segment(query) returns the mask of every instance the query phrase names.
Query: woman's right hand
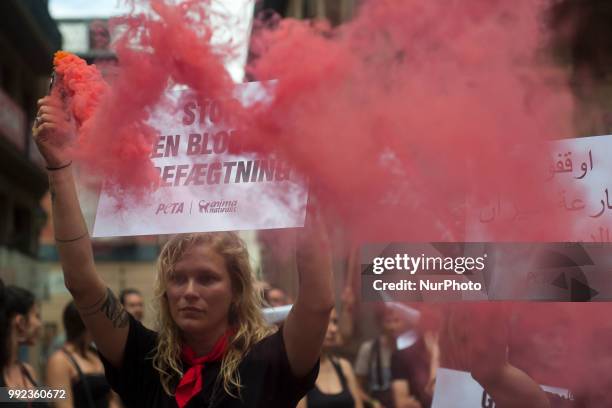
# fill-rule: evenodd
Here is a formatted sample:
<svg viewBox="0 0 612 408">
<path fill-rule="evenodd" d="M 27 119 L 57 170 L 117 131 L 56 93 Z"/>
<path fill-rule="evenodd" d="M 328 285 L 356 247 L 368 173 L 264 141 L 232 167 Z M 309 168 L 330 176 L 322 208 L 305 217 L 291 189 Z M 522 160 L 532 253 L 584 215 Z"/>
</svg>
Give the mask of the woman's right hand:
<svg viewBox="0 0 612 408">
<path fill-rule="evenodd" d="M 34 125 L 32 130 L 34 139 L 42 156 L 45 160 L 48 168 L 57 168 L 67 165 L 71 160 L 71 156 L 69 146 L 76 136 L 76 127 L 72 115 L 66 112 L 62 101 L 58 96 L 52 95 L 41 98 L 38 101 L 39 108 Z"/>
</svg>

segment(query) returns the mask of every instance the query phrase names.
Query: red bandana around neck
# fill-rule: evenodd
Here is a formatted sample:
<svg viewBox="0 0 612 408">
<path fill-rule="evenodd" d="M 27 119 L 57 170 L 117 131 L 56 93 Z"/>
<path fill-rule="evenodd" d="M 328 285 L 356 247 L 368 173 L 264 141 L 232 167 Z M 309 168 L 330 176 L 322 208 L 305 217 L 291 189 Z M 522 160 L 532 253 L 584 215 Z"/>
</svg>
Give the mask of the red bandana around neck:
<svg viewBox="0 0 612 408">
<path fill-rule="evenodd" d="M 205 363 L 220 360 L 223 356 L 228 347 L 231 331 L 228 329 L 217 341 L 209 353 L 201 357 L 196 357 L 194 351 L 188 345 L 183 345 L 181 355 L 183 361 L 191 367 L 185 372 L 178 385 L 175 392 L 175 399 L 179 407 L 182 408 L 196 395 L 201 391 L 203 384 L 203 377 L 202 372 L 205 367 Z"/>
</svg>

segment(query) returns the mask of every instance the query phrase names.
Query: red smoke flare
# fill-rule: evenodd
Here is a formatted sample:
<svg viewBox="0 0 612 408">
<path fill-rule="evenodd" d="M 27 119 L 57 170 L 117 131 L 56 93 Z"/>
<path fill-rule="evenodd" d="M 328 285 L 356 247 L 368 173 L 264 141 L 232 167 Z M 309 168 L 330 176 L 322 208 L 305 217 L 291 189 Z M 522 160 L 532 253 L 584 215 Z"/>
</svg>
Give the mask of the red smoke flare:
<svg viewBox="0 0 612 408">
<path fill-rule="evenodd" d="M 109 122 L 113 110 L 108 108 L 113 92 L 94 65 L 89 65 L 79 57 L 64 51 L 58 51 L 54 59 L 55 72 L 58 76 L 58 89 L 74 118 L 77 126 L 78 138 L 73 147 L 76 157 L 88 172 L 117 187 L 116 193 L 124 190 L 142 192 L 144 188 L 152 186 L 156 179 L 156 174 L 148 158 L 156 132 L 140 120 L 117 122 Z M 113 109 L 120 110 L 120 106 Z M 116 123 L 117 127 L 110 125 Z"/>
</svg>

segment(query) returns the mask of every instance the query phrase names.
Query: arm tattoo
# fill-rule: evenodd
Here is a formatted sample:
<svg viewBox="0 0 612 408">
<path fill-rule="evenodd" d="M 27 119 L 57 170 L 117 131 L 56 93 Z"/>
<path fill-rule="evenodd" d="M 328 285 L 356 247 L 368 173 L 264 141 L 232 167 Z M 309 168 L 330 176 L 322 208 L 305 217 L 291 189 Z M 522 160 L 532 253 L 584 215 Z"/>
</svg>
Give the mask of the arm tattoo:
<svg viewBox="0 0 612 408">
<path fill-rule="evenodd" d="M 128 326 L 129 322 L 129 318 L 128 314 L 109 287 L 105 295 L 105 296 L 92 305 L 82 309 L 82 316 L 85 317 L 94 315 L 99 312 L 102 312 L 112 323 L 114 328 L 123 328 Z"/>
</svg>

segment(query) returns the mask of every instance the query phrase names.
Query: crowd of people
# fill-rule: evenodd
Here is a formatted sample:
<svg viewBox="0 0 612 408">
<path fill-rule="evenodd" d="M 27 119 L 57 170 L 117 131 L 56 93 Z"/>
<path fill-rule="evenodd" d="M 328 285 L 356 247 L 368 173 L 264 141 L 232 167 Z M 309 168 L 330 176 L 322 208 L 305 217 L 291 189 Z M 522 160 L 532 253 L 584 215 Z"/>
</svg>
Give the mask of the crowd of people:
<svg viewBox="0 0 612 408">
<path fill-rule="evenodd" d="M 330 244 L 321 214 L 310 208 L 305 227 L 299 232 L 297 250 L 299 290 L 294 298 L 279 287 L 255 281 L 246 247 L 237 234 L 229 232 L 182 234 L 168 240 L 158 258 L 155 294 L 150 303 L 156 314 L 155 331 L 144 326 L 145 301 L 138 289 L 124 289 L 117 298 L 96 272 L 91 242 L 79 207 L 69 154 L 49 136 L 69 129 L 64 114 L 51 97 L 42 99 L 35 137 L 47 164 L 52 195 L 54 229 L 65 283 L 74 300 L 66 304 L 63 314 L 64 337 L 58 340 L 46 363 L 46 372 L 39 373 L 22 359 L 20 350 L 35 345 L 41 329 L 40 307 L 33 293 L 22 287 L 0 285 L 0 387 L 32 389 L 43 385 L 66 391 L 66 398 L 49 402 L 13 402 L 13 406 L 100 407 L 241 407 L 316 407 L 427 408 L 433 405 L 440 366 L 468 373 L 500 407 L 605 406 L 606 396 L 600 393 L 608 385 L 605 364 L 610 358 L 602 340 L 583 347 L 583 360 L 598 368 L 596 379 L 583 388 L 570 374 L 567 362 L 571 348 L 566 336 L 576 321 L 552 307 L 539 310 L 540 320 L 534 320 L 534 309 L 500 308 L 496 305 L 419 306 L 390 303 L 360 305 L 373 310 L 376 329 L 369 340 L 359 333 L 363 315 L 355 312 L 355 296 L 345 287 L 340 302 L 335 301 Z M 542 390 L 542 383 L 572 390 L 566 396 Z M 271 321 L 266 319 L 268 309 L 281 310 Z M 609 340 L 609 332 L 603 332 L 602 339 Z M 356 339 L 365 340 L 353 349 Z"/>
<path fill-rule="evenodd" d="M 108 288 L 104 296 L 80 306 L 71 300 L 63 311 L 63 332 L 46 362 L 46 371 L 39 373 L 21 358 L 23 350 L 37 343 L 41 327 L 39 302 L 28 289 L 0 283 L 0 386 L 18 389 L 31 389 L 42 386 L 66 390 L 66 398 L 49 402 L 12 402 L 13 407 L 57 407 L 222 406 L 420 408 L 432 407 L 436 394 L 448 391 L 436 387 L 441 368 L 464 372 L 483 389 L 483 403 L 487 397 L 499 407 L 608 407 L 610 355 L 607 346 L 611 332 L 590 306 L 547 304 L 475 303 L 438 305 L 386 303 L 362 303 L 358 309 L 370 311 L 375 326 L 369 337 L 364 333 L 366 315 L 356 312 L 355 297 L 347 289 L 337 303 L 333 298 L 328 255 L 311 237 L 304 237 L 301 267 L 311 272 L 325 263 L 327 272 L 301 280 L 303 288 L 326 297 L 304 306 L 304 291 L 294 299 L 281 288 L 253 280 L 244 243 L 233 232 L 177 235 L 161 250 L 155 296 L 157 319 L 155 332 L 142 325 L 146 301 L 137 289 L 122 290 L 117 299 Z M 266 310 L 288 310 L 273 321 L 264 320 Z M 111 354 L 99 345 L 105 343 L 107 348 L 123 343 L 121 354 Z M 199 337 L 223 322 L 221 329 L 212 338 Z M 98 319 L 105 323 L 101 331 L 116 330 L 110 338 L 101 337 Z M 306 353 L 306 362 L 291 356 L 291 352 Z M 588 338 L 596 322 L 598 338 Z M 606 305 L 598 305 L 598 314 L 605 317 Z M 292 312 L 306 315 L 292 321 Z M 306 345 L 300 340 L 310 332 Z"/>
<path fill-rule="evenodd" d="M 65 116 L 51 96 L 41 100 L 35 138 L 48 166 L 55 236 L 66 287 L 74 299 L 66 306 L 63 316 L 65 338 L 47 360 L 46 373 L 37 373 L 20 358 L 19 349 L 34 344 L 41 326 L 39 305 L 31 291 L 12 286 L 2 288 L 0 361 L 2 370 L 1 384 L 10 388 L 29 389 L 43 385 L 66 390 L 67 398 L 51 402 L 57 407 L 296 407 L 429 408 L 437 394 L 447 392 L 436 387 L 442 367 L 467 374 L 499 408 L 518 407 L 606 406 L 599 385 L 608 377 L 604 371 L 587 387 L 553 374 L 563 370 L 570 347 L 565 347 L 563 337 L 577 321 L 569 319 L 553 319 L 554 309 L 542 309 L 539 314 L 545 318 L 534 325 L 532 315 L 519 308 L 501 307 L 497 304 L 423 305 L 361 303 L 361 310 L 372 309 L 377 327 L 369 340 L 360 334 L 363 316 L 355 310 L 356 299 L 350 287 L 344 288 L 340 302 L 335 300 L 331 248 L 322 215 L 314 207 L 309 208 L 305 227 L 298 232 L 296 254 L 299 288 L 295 297 L 278 287 L 256 281 L 245 243 L 233 232 L 196 233 L 175 235 L 163 246 L 157 262 L 157 274 L 151 309 L 155 311 L 155 327 L 149 329 L 142 324 L 145 308 L 143 296 L 135 289 L 124 290 L 117 297 L 97 273 L 91 244 L 78 201 L 69 152 L 50 137 L 70 131 Z M 584 361 L 596 363 L 608 362 L 606 349 L 585 347 Z M 546 383 L 573 391 L 565 394 L 545 391 L 540 385 Z M 47 402 L 15 402 L 14 406 L 49 406 Z M 365 341 L 355 349 L 350 348 L 359 337 Z"/>
<path fill-rule="evenodd" d="M 66 390 L 66 399 L 49 402 L 13 402 L 12 407 L 47 407 L 198 406 L 211 397 L 220 399 L 210 406 L 249 406 L 246 397 L 260 401 L 252 406 L 411 408 L 431 408 L 436 388 L 436 374 L 441 366 L 469 373 L 499 407 L 589 407 L 605 406 L 606 397 L 600 395 L 606 376 L 605 370 L 598 371 L 599 386 L 581 387 L 569 365 L 572 342 L 568 333 L 573 323 L 568 307 L 557 305 L 495 305 L 488 307 L 481 305 L 427 306 L 390 303 L 363 304 L 374 311 L 374 320 L 378 326 L 372 338 L 361 341 L 355 350 L 351 345 L 357 335 L 340 331 L 343 319 L 354 319 L 353 306 L 340 301 L 340 307 L 322 311 L 327 326 L 319 332 L 320 348 L 300 376 L 293 374 L 287 341 L 282 334 L 289 317 L 277 324 L 266 324 L 261 318 L 263 310 L 287 306 L 291 297 L 280 288 L 260 283 L 259 287 L 273 289 L 281 303 L 269 303 L 269 290 L 263 290 L 259 299 L 253 291 L 251 317 L 261 330 L 261 340 L 253 342 L 237 363 L 242 387 L 225 383 L 224 359 L 230 351 L 230 344 L 244 330 L 234 324 L 224 330 L 202 356 L 191 346 L 174 344 L 180 360 L 174 378 L 166 367 L 168 383 L 163 382 L 161 372 L 162 360 L 155 361 L 161 336 L 143 326 L 144 300 L 138 289 L 128 289 L 120 293 L 120 303 L 113 305 L 106 299 L 104 308 L 119 326 L 129 325 L 120 370 L 103 354 L 75 302 L 68 302 L 63 313 L 64 338 L 46 362 L 46 372 L 40 374 L 20 358 L 20 349 L 33 346 L 37 342 L 41 327 L 40 310 L 37 300 L 29 290 L 10 285 L 5 287 L 0 280 L 0 347 L 1 386 L 18 389 L 31 389 L 42 386 Z M 193 273 L 201 283 L 216 280 L 213 265 L 196 255 L 176 255 L 185 239 L 211 239 L 219 234 L 179 236 L 165 248 L 160 261 L 161 274 L 169 272 L 162 265 L 179 265 L 174 284 L 187 285 L 183 297 L 199 299 L 189 275 Z M 176 316 L 186 328 L 198 325 L 199 306 L 178 303 L 159 322 Z M 237 322 L 239 306 L 229 303 L 227 320 Z M 588 350 L 592 358 L 610 361 L 604 350 Z M 565 395 L 539 388 L 545 384 L 572 391 Z M 179 288 L 158 289 L 163 303 Z M 232 278 L 243 291 L 249 285 L 244 276 Z M 220 302 L 222 294 L 202 288 L 202 293 Z M 235 235 L 223 232 L 223 238 L 236 245 L 242 245 Z M 362 318 L 349 325 L 358 332 Z M 276 388 L 279 381 L 283 389 L 282 393 Z M 190 253 L 188 244 L 181 249 Z M 233 268 L 241 263 L 235 259 Z M 177 342 L 184 341 L 179 333 Z M 191 371 L 195 367 L 201 375 Z"/>
<path fill-rule="evenodd" d="M 28 364 L 20 360 L 19 350 L 24 347 L 31 347 L 37 342 L 42 327 L 38 302 L 29 290 L 13 286 L 2 286 L 0 328 L 2 337 L 1 384 L 9 388 L 28 389 L 43 386 L 66 390 L 66 398 L 52 403 L 38 402 L 31 406 L 82 407 L 105 407 L 142 406 L 138 400 L 130 400 L 129 388 L 138 378 L 133 371 L 115 369 L 98 350 L 94 337 L 85 323 L 75 302 L 71 301 L 65 306 L 62 317 L 64 332 L 55 343 L 55 349 L 46 362 L 46 373 L 38 373 Z M 310 367 L 306 377 L 310 380 L 298 387 L 303 395 L 295 394 L 291 402 L 283 401 L 278 406 L 320 407 L 428 407 L 431 402 L 431 388 L 425 397 L 408 386 L 411 376 L 401 377 L 392 372 L 392 366 L 404 367 L 413 361 L 395 362 L 400 356 L 396 346 L 398 338 L 411 325 L 395 309 L 387 307 L 378 307 L 376 320 L 380 321 L 380 335 L 362 344 L 354 360 L 347 355 L 347 343 L 339 328 L 341 319 L 354 318 L 343 313 L 348 307 L 344 304 L 340 311 L 332 310 L 321 341 L 318 373 Z M 138 375 L 146 375 L 141 363 L 152 349 L 147 344 L 154 344 L 151 332 L 140 323 L 144 316 L 144 299 L 137 289 L 126 289 L 121 292 L 119 298 L 121 306 L 117 305 L 114 314 L 128 313 L 124 316 L 130 324 L 136 327 L 143 339 L 126 338 L 129 355 L 123 355 L 123 363 L 138 366 Z M 258 307 L 262 309 L 289 306 L 291 298 L 280 288 L 264 284 L 263 298 Z M 403 381 L 404 396 L 396 389 L 395 381 Z M 260 348 L 262 353 L 271 354 L 272 343 Z M 259 322 L 266 335 L 275 329 Z M 182 348 L 181 353 L 184 363 L 190 352 Z M 272 372 L 280 370 L 287 362 L 280 361 Z M 429 355 L 427 348 L 419 348 L 419 355 Z M 411 344 L 407 356 L 418 346 Z M 197 310 L 186 310 L 187 314 L 198 314 Z M 12 404 L 16 406 L 29 406 L 24 402 Z M 186 324 L 194 324 L 191 320 L 185 317 Z M 223 367 L 219 366 L 219 375 L 223 375 Z M 111 391 L 111 383 L 119 394 Z M 177 390 L 167 394 L 177 396 Z M 256 372 L 245 372 L 256 377 Z M 297 385 L 304 382 L 293 379 Z M 151 370 L 149 376 L 158 375 Z M 215 279 L 209 277 L 200 280 Z M 231 329 L 234 333 L 240 329 Z M 266 381 L 257 385 L 265 385 Z"/>
<path fill-rule="evenodd" d="M 101 307 L 119 326 L 127 328 L 124 349 L 118 368 L 105 354 L 82 315 L 87 315 L 72 300 L 66 305 L 62 316 L 65 335 L 46 363 L 46 372 L 40 374 L 20 358 L 20 349 L 36 345 L 41 327 L 40 306 L 30 290 L 10 285 L 5 287 L 0 280 L 0 350 L 1 386 L 18 389 L 31 389 L 42 386 L 66 390 L 66 398 L 49 402 L 14 402 L 11 406 L 54 407 L 209 406 L 296 406 L 300 408 L 326 407 L 431 408 L 436 388 L 436 374 L 441 366 L 468 373 L 500 407 L 587 407 L 606 406 L 592 400 L 603 401 L 599 387 L 582 388 L 582 393 L 573 394 L 581 388 L 569 366 L 572 345 L 568 333 L 573 322 L 567 307 L 556 305 L 494 305 L 486 308 L 481 304 L 432 306 L 379 303 L 361 305 L 372 309 L 377 328 L 370 339 L 340 331 L 343 319 L 354 319 L 352 304 L 343 304 L 316 313 L 326 325 L 319 332 L 320 345 L 298 376 L 294 374 L 289 356 L 290 344 L 283 334 L 291 314 L 276 324 L 265 324 L 261 311 L 286 306 L 291 297 L 280 288 L 258 283 L 263 289 L 272 287 L 281 303 L 269 303 L 269 290 L 251 293 L 251 299 L 228 297 L 228 316 L 211 309 L 211 320 L 217 314 L 232 323 L 201 352 L 196 351 L 197 343 L 183 344 L 183 334 L 169 332 L 165 341 L 161 335 L 163 325 L 156 328 L 159 334 L 143 326 L 144 300 L 138 289 L 126 289 L 119 294 L 120 302 L 113 306 L 108 293 Z M 219 265 L 207 263 L 211 253 L 191 253 L 186 238 L 198 245 L 210 239 L 230 240 L 222 245 L 236 245 L 232 258 L 245 249 L 239 239 L 232 233 L 178 236 L 165 247 L 160 258 L 160 275 L 170 272 L 174 287 L 156 288 L 161 303 L 168 302 L 180 290 L 182 298 L 160 315 L 159 323 L 176 317 L 185 328 L 199 328 L 198 315 L 209 305 L 195 302 L 201 294 L 218 302 L 224 302 L 221 288 L 202 288 L 198 295 L 196 285 L 220 285 L 214 272 Z M 242 347 L 250 340 L 251 344 L 236 362 L 240 377 L 231 377 L 226 358 L 232 351 L 230 347 Z M 227 278 L 243 291 L 256 286 L 244 275 Z M 178 361 L 174 368 L 159 351 L 163 340 L 168 354 L 177 353 Z M 237 321 L 241 318 L 256 326 L 254 340 Z M 550 385 L 571 391 L 565 395 L 542 389 L 539 385 Z M 605 350 L 590 350 L 591 356 L 609 361 Z M 359 332 L 363 318 L 359 317 L 349 325 Z M 241 261 L 235 258 L 231 268 L 240 268 Z M 238 312 L 241 307 L 252 307 L 249 312 Z M 357 348 L 350 346 L 360 337 Z M 305 333 L 297 326 L 297 336 Z M 177 265 L 171 272 L 164 267 Z"/>
</svg>

